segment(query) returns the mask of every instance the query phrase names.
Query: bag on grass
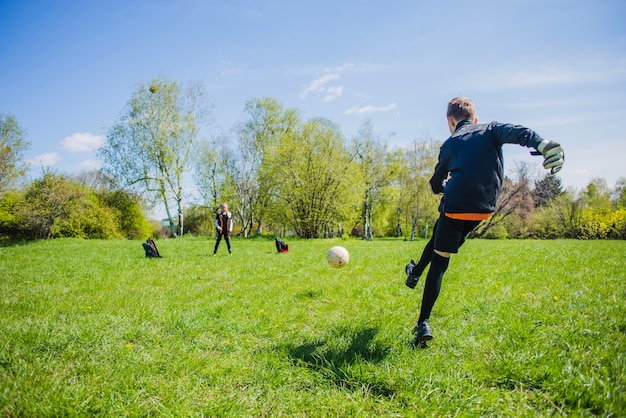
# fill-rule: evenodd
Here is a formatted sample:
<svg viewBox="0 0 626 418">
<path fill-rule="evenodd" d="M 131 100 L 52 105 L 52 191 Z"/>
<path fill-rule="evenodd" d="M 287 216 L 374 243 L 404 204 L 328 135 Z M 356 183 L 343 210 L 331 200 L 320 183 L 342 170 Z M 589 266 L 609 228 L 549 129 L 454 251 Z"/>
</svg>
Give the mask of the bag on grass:
<svg viewBox="0 0 626 418">
<path fill-rule="evenodd" d="M 148 238 L 145 243 L 144 241 L 142 244 L 145 251 L 145 256 L 148 258 L 160 258 L 162 257 L 159 252 L 154 241 L 150 238 Z"/>
<path fill-rule="evenodd" d="M 284 242 L 278 237 L 276 239 L 276 247 L 278 252 L 281 253 L 287 253 L 288 251 L 288 244 L 287 244 Z"/>
</svg>

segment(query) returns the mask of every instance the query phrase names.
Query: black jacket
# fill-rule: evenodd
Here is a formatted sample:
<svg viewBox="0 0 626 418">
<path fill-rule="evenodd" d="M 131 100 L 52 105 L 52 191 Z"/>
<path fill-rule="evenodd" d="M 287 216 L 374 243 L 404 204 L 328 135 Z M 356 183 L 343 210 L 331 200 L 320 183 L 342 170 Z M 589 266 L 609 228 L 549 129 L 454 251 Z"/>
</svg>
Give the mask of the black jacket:
<svg viewBox="0 0 626 418">
<path fill-rule="evenodd" d="M 220 211 L 216 215 L 215 225 L 216 227 L 216 231 L 218 235 L 223 235 L 230 236 L 230 231 L 232 228 L 232 217 L 230 212 L 224 213 Z"/>
<path fill-rule="evenodd" d="M 443 193 L 439 207 L 440 213 L 494 213 L 498 197 L 501 191 L 504 173 L 503 164 L 502 145 L 508 143 L 536 148 L 543 139 L 535 132 L 522 126 L 495 122 L 483 124 L 475 124 L 467 119 L 458 123 L 455 131 L 441 146 L 437 165 L 430 182 L 434 194 Z"/>
</svg>

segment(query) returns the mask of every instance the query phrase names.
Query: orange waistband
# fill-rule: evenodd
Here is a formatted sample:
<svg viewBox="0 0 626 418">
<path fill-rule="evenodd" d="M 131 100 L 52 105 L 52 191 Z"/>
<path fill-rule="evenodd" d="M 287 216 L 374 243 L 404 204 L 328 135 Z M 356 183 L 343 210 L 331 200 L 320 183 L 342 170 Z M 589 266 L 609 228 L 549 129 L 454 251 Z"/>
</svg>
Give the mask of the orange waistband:
<svg viewBox="0 0 626 418">
<path fill-rule="evenodd" d="M 462 220 L 466 220 L 479 221 L 487 219 L 491 216 L 491 213 L 445 213 L 445 216 L 452 219 Z"/>
</svg>

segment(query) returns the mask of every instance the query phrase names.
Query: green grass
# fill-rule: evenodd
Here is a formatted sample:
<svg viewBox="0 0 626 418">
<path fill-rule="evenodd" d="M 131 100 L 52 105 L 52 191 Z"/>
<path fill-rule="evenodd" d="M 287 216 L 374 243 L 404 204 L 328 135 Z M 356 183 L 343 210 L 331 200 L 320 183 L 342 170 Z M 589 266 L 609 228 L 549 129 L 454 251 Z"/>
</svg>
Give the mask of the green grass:
<svg viewBox="0 0 626 418">
<path fill-rule="evenodd" d="M 331 240 L 291 241 L 289 254 L 278 254 L 271 240 L 233 240 L 234 256 L 228 256 L 223 242 L 217 257 L 211 257 L 214 241 L 203 238 L 157 241 L 163 259 L 145 259 L 139 241 L 58 240 L 0 247 L 0 415 L 32 417 L 73 416 L 626 416 L 626 241 L 502 241 L 470 240 L 452 260 L 430 322 L 435 336 L 428 349 L 413 349 L 408 345 L 419 308 L 423 278 L 414 292 L 404 286 L 402 271 L 408 259 L 418 257 L 426 241 L 377 240 L 372 242 Z M 350 264 L 343 269 L 330 269 L 324 258 L 331 245 L 343 245 L 351 252 Z"/>
</svg>

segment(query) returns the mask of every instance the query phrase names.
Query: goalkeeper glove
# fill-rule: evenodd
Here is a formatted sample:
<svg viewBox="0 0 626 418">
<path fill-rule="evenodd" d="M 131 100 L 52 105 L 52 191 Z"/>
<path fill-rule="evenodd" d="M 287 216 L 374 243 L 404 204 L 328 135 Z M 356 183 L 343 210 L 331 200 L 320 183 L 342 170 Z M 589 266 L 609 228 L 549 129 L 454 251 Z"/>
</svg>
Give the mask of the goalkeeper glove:
<svg viewBox="0 0 626 418">
<path fill-rule="evenodd" d="M 551 174 L 555 174 L 560 171 L 564 163 L 565 156 L 561 145 L 553 141 L 548 140 L 544 140 L 537 146 L 537 152 L 532 152 L 531 155 L 543 155 L 544 158 L 543 167 L 551 170 Z"/>
</svg>

